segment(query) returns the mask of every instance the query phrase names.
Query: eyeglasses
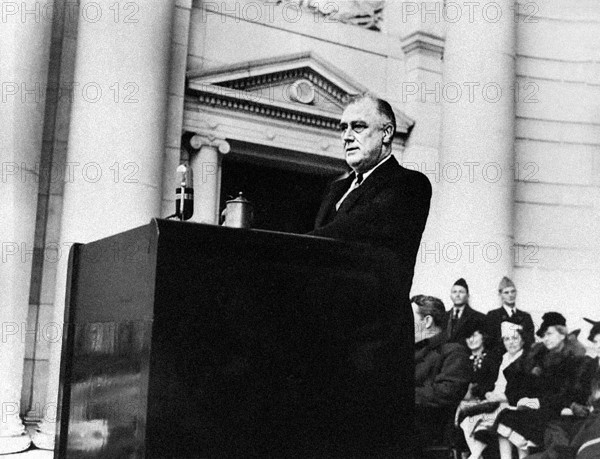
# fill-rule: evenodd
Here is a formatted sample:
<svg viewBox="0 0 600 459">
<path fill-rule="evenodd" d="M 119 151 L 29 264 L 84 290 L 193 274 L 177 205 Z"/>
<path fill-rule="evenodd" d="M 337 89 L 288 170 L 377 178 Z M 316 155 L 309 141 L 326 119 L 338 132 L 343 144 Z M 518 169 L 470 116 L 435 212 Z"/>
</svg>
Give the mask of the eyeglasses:
<svg viewBox="0 0 600 459">
<path fill-rule="evenodd" d="M 368 126 L 365 122 L 359 121 L 355 121 L 357 122 L 351 122 L 350 125 L 343 123 L 339 124 L 338 129 L 341 134 L 345 134 L 347 131 L 348 127 L 350 127 L 351 131 L 355 133 L 360 133 L 364 131 Z"/>
<path fill-rule="evenodd" d="M 521 339 L 520 335 L 515 335 L 513 336 L 508 336 L 502 337 L 502 341 L 505 342 L 510 342 L 508 341 L 516 342 L 520 340 Z"/>
</svg>

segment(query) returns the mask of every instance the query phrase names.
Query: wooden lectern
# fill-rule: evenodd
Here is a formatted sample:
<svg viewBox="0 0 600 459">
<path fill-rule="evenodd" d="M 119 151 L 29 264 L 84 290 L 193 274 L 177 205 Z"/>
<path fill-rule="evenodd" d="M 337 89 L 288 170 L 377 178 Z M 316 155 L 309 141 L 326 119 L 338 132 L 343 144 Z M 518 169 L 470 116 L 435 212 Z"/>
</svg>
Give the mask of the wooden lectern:
<svg viewBox="0 0 600 459">
<path fill-rule="evenodd" d="M 395 275 L 398 270 L 396 258 L 386 250 L 314 237 L 152 219 L 149 224 L 99 241 L 73 246 L 70 257 L 62 357 L 56 457 L 77 458 L 375 458 L 410 457 L 414 396 L 413 367 L 413 318 L 406 298 L 400 298 Z"/>
</svg>

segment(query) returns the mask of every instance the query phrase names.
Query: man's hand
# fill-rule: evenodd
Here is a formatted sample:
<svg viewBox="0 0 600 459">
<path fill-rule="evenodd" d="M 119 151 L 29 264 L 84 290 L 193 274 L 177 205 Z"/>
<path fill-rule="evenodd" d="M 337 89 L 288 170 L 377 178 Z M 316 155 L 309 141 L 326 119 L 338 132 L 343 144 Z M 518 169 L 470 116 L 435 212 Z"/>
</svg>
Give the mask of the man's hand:
<svg viewBox="0 0 600 459">
<path fill-rule="evenodd" d="M 520 399 L 517 403 L 517 408 L 523 407 L 533 409 L 539 409 L 540 407 L 540 403 L 538 398 L 531 398 L 525 397 Z"/>
<path fill-rule="evenodd" d="M 475 398 L 472 393 L 473 387 L 474 387 L 474 383 L 470 383 L 466 394 L 463 399 L 464 400 L 472 400 Z"/>
<path fill-rule="evenodd" d="M 588 416 L 590 412 L 589 408 L 583 405 L 573 402 L 570 406 L 570 408 L 575 416 L 580 417 L 586 417 Z"/>
</svg>

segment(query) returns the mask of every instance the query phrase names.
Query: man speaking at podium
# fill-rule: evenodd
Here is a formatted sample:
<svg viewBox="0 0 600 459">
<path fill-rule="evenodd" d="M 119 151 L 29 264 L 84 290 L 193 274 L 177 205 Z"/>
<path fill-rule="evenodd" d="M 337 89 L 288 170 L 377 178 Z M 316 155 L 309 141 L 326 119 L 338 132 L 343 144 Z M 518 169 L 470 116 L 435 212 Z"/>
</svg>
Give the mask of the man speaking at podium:
<svg viewBox="0 0 600 459">
<path fill-rule="evenodd" d="M 343 112 L 339 126 L 347 163 L 352 170 L 331 184 L 320 207 L 312 235 L 366 243 L 391 249 L 399 258 L 401 269 L 399 274 L 403 295 L 407 305 L 414 271 L 414 266 L 421 238 L 429 212 L 431 189 L 429 181 L 424 174 L 401 167 L 392 154 L 392 144 L 396 128 L 395 116 L 389 102 L 369 95 L 363 95 L 352 100 Z"/>
</svg>

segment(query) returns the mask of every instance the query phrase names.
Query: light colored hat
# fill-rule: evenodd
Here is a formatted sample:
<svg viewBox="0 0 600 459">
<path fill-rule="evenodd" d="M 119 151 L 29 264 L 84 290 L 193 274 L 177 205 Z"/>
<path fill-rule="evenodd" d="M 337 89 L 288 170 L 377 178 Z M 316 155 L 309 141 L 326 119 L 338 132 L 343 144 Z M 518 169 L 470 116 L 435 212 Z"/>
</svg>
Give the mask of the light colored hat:
<svg viewBox="0 0 600 459">
<path fill-rule="evenodd" d="M 521 330 L 523 329 L 522 325 L 509 321 L 503 321 L 501 324 L 501 335 L 502 337 L 509 336 L 513 336 L 516 331 L 517 330 Z"/>
<path fill-rule="evenodd" d="M 504 276 L 500 282 L 498 287 L 498 291 L 500 292 L 506 288 L 509 287 L 515 287 L 516 289 L 515 285 L 511 279 L 505 276 Z"/>
</svg>

